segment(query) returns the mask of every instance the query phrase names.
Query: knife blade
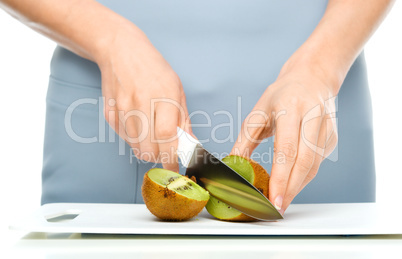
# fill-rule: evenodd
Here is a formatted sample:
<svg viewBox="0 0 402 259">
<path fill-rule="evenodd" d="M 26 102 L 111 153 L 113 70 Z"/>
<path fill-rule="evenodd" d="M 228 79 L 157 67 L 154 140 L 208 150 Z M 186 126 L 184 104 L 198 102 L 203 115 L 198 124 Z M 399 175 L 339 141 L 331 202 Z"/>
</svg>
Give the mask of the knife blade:
<svg viewBox="0 0 402 259">
<path fill-rule="evenodd" d="M 268 221 L 283 219 L 282 215 L 278 211 L 264 195 L 256 188 L 239 174 L 209 152 L 202 146 L 200 142 L 178 127 L 178 137 L 179 141 L 178 148 L 178 155 L 183 165 L 187 168 L 186 175 L 190 178 L 194 176 L 200 186 L 206 189 L 211 195 L 247 215 L 257 219 Z"/>
</svg>

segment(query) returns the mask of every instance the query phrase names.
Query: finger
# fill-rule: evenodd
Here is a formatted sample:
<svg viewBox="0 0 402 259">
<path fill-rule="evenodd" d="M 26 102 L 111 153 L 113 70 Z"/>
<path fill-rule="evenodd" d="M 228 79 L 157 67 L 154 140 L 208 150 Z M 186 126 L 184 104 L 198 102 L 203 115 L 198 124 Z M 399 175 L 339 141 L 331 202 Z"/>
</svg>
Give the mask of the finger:
<svg viewBox="0 0 402 259">
<path fill-rule="evenodd" d="M 119 120 L 118 111 L 116 107 L 116 101 L 114 98 L 110 98 L 105 96 L 104 98 L 103 107 L 103 111 L 105 120 L 106 120 L 111 128 L 117 133 L 119 132 Z"/>
<path fill-rule="evenodd" d="M 120 124 L 118 110 L 116 105 L 117 105 L 116 99 L 114 98 L 115 94 L 112 89 L 107 86 L 118 84 L 118 82 L 115 78 L 114 76 L 105 76 L 102 72 L 102 95 L 104 96 L 103 101 L 103 110 L 105 119 L 113 130 L 118 134 Z"/>
<path fill-rule="evenodd" d="M 315 157 L 315 159 L 312 167 L 309 172 L 309 173 L 303 181 L 303 183 L 301 184 L 297 193 L 298 194 L 315 178 L 318 172 L 320 166 L 323 160 L 323 158 L 322 156 L 317 154 Z M 290 203 L 286 205 L 289 206 Z"/>
<path fill-rule="evenodd" d="M 155 121 L 155 135 L 159 150 L 160 154 L 159 159 L 165 169 L 177 172 L 179 171 L 177 152 L 178 141 L 177 136 L 177 127 L 179 124 L 179 112 L 177 107 L 171 103 L 167 102 L 159 102 L 156 108 Z"/>
<path fill-rule="evenodd" d="M 182 106 L 184 111 L 184 115 L 185 116 L 181 115 L 182 120 L 181 120 L 182 122 L 184 117 L 184 126 L 180 126 L 184 131 L 191 135 L 194 139 L 198 139 L 194 134 L 192 130 L 191 121 L 191 119 L 189 115 L 188 110 L 185 99 L 185 97 L 182 97 L 181 108 Z M 182 125 L 182 123 L 179 124 Z"/>
<path fill-rule="evenodd" d="M 126 141 L 130 146 L 130 151 L 133 155 L 139 159 L 140 157 L 140 147 L 138 143 L 129 143 L 127 140 L 127 135 L 125 130 L 120 130 L 125 128 L 123 124 L 119 118 L 119 113 L 116 107 L 116 102 L 114 98 L 106 98 L 105 96 L 104 108 L 103 113 L 104 111 L 104 116 L 109 125 L 112 130 L 109 130 L 109 141 L 115 141 L 115 133 L 119 134 L 120 138 Z"/>
<path fill-rule="evenodd" d="M 269 186 L 269 198 L 277 209 L 281 211 L 284 196 L 285 196 L 291 170 L 295 162 L 297 155 L 298 141 L 299 137 L 300 119 L 296 113 L 288 113 L 290 114 L 283 115 L 277 118 L 275 131 L 274 152 L 273 164 L 271 174 Z"/>
<path fill-rule="evenodd" d="M 336 117 L 334 113 L 326 116 L 325 123 L 325 131 L 323 131 L 320 135 L 320 141 L 324 143 L 323 145 L 324 149 L 324 153 L 323 157 L 325 158 L 329 156 L 334 150 L 338 142 L 338 134 L 337 130 Z"/>
<path fill-rule="evenodd" d="M 319 110 L 316 117 L 314 110 L 310 110 L 306 115 L 302 121 L 300 130 L 298 152 L 297 156 L 296 161 L 291 171 L 289 180 L 283 202 L 282 211 L 284 212 L 292 201 L 296 196 L 299 192 L 301 186 L 312 168 L 314 164 L 317 150 L 318 138 L 321 130 L 322 118 Z"/>
<path fill-rule="evenodd" d="M 180 104 L 182 108 L 184 111 L 184 115 L 182 115 L 180 122 L 180 127 L 186 132 L 195 137 L 192 130 L 191 124 L 191 120 L 189 115 L 187 106 L 186 101 L 186 97 L 183 90 L 182 91 L 181 96 L 181 100 Z M 184 125 L 181 124 L 185 123 L 184 124 Z"/>
<path fill-rule="evenodd" d="M 126 125 L 124 125 L 122 121 L 118 119 L 116 119 L 118 125 L 116 130 L 115 131 L 120 137 L 121 138 L 130 146 L 132 154 L 138 159 L 142 160 L 141 157 L 141 152 L 140 145 L 138 141 L 133 141 L 134 137 L 139 135 L 137 133 L 136 127 L 132 127 L 129 133 L 125 130 Z M 119 114 L 116 110 L 116 118 L 119 118 Z"/>
<path fill-rule="evenodd" d="M 302 190 L 314 179 L 318 172 L 320 165 L 324 159 L 324 158 L 328 157 L 335 148 L 337 143 L 338 138 L 336 126 L 336 121 L 331 118 L 330 119 L 326 118 L 323 122 L 321 129 L 320 128 L 320 133 L 318 141 L 320 147 L 324 148 L 324 154 L 317 152 L 315 158 L 314 164 L 312 168 L 300 187 L 299 192 Z"/>
<path fill-rule="evenodd" d="M 240 132 L 234 145 L 230 154 L 237 155 L 246 157 L 250 157 L 255 148 L 266 138 L 271 136 L 274 129 L 273 118 L 263 111 L 255 108 L 246 118 L 243 122 Z"/>
<path fill-rule="evenodd" d="M 158 145 L 151 141 L 151 135 L 150 122 L 153 115 L 149 106 L 145 106 L 138 109 L 124 110 L 119 111 L 119 119 L 122 125 L 119 135 L 126 135 L 125 138 L 126 142 L 131 146 L 137 149 L 137 153 L 136 156 L 141 160 L 149 162 L 157 162 L 157 156 L 159 152 Z"/>
</svg>

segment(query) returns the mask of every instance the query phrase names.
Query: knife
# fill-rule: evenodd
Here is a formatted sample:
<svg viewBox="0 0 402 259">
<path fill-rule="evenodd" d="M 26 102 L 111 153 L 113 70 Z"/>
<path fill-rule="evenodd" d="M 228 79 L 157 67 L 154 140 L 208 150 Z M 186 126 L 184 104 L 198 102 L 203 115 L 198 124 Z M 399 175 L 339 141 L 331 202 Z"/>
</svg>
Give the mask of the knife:
<svg viewBox="0 0 402 259">
<path fill-rule="evenodd" d="M 240 175 L 220 160 L 204 149 L 201 143 L 190 135 L 178 127 L 177 129 L 178 139 L 178 146 L 177 153 L 183 166 L 187 168 L 186 175 L 190 178 L 194 176 L 200 186 L 206 189 L 211 195 L 247 215 L 256 219 L 268 221 L 283 219 L 282 215 L 260 191 Z"/>
</svg>

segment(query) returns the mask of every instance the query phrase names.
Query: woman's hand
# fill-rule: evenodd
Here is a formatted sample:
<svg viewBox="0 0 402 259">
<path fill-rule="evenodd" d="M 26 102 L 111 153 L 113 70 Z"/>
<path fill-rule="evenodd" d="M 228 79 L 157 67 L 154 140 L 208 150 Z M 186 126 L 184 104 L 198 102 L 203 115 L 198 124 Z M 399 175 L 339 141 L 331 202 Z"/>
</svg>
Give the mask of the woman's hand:
<svg viewBox="0 0 402 259">
<path fill-rule="evenodd" d="M 56 41 L 60 45 L 81 56 L 97 63 L 102 73 L 102 91 L 105 98 L 104 107 L 105 118 L 118 134 L 130 144 L 135 155 L 141 159 L 154 162 L 161 162 L 165 168 L 178 171 L 178 164 L 176 152 L 177 146 L 177 126 L 181 126 L 187 132 L 192 133 L 188 119 L 184 92 L 179 78 L 159 52 L 153 46 L 142 31 L 130 21 L 94 0 L 82 0 L 56 1 L 39 0 L 34 2 L 27 0 L 0 0 L 0 6 L 33 29 Z"/>
<path fill-rule="evenodd" d="M 390 0 L 382 1 L 369 0 L 349 1 L 343 1 L 329 0 L 325 14 L 310 36 L 285 64 L 277 80 L 271 85 L 267 89 L 243 124 L 241 132 L 232 151 L 233 154 L 250 155 L 262 139 L 275 135 L 274 148 L 274 158 L 269 189 L 269 198 L 283 213 L 294 198 L 316 175 L 321 161 L 331 153 L 336 146 L 337 140 L 334 99 L 337 94 L 350 67 L 362 49 L 365 43 L 380 23 L 390 9 L 394 1 Z"/>
<path fill-rule="evenodd" d="M 241 131 L 231 153 L 249 156 L 262 140 L 275 135 L 273 165 L 270 178 L 269 197 L 273 204 L 283 213 L 294 198 L 316 175 L 322 160 L 334 150 L 337 142 L 337 136 L 335 116 L 335 105 L 334 100 L 335 94 L 327 81 L 310 70 L 286 64 L 276 81 L 268 87 L 257 103 L 252 111 L 243 122 Z"/>
<path fill-rule="evenodd" d="M 120 26 L 105 49 L 101 57 L 97 59 L 102 75 L 102 91 L 105 98 L 104 107 L 105 118 L 112 127 L 132 148 L 134 153 L 139 159 L 152 162 L 161 162 L 166 169 L 178 171 L 177 151 L 177 126 L 181 127 L 191 134 L 191 129 L 188 116 L 184 91 L 180 79 L 167 62 L 138 28 L 129 24 L 125 26 Z"/>
</svg>

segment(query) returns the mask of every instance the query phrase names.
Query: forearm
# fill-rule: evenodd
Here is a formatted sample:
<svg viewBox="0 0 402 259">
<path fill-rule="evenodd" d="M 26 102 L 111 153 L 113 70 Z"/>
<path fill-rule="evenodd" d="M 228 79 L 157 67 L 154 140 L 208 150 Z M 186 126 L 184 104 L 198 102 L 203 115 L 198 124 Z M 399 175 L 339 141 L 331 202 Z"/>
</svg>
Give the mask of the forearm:
<svg viewBox="0 0 402 259">
<path fill-rule="evenodd" d="M 96 62 L 100 59 L 107 50 L 108 44 L 118 35 L 119 31 L 129 31 L 140 38 L 146 38 L 140 30 L 129 21 L 93 0 L 73 0 L 65 1 L 43 0 L 0 0 L 0 6 L 13 16 L 33 29 L 57 42 L 57 43 L 83 57 Z"/>
<path fill-rule="evenodd" d="M 333 93 L 337 94 L 347 73 L 354 61 L 361 51 L 365 43 L 376 29 L 392 6 L 393 0 L 330 0 L 328 4 L 326 12 L 318 25 L 314 31 L 306 41 L 294 54 L 285 66 L 287 68 L 300 65 L 304 66 L 315 74 L 319 75 L 330 86 Z"/>
</svg>

